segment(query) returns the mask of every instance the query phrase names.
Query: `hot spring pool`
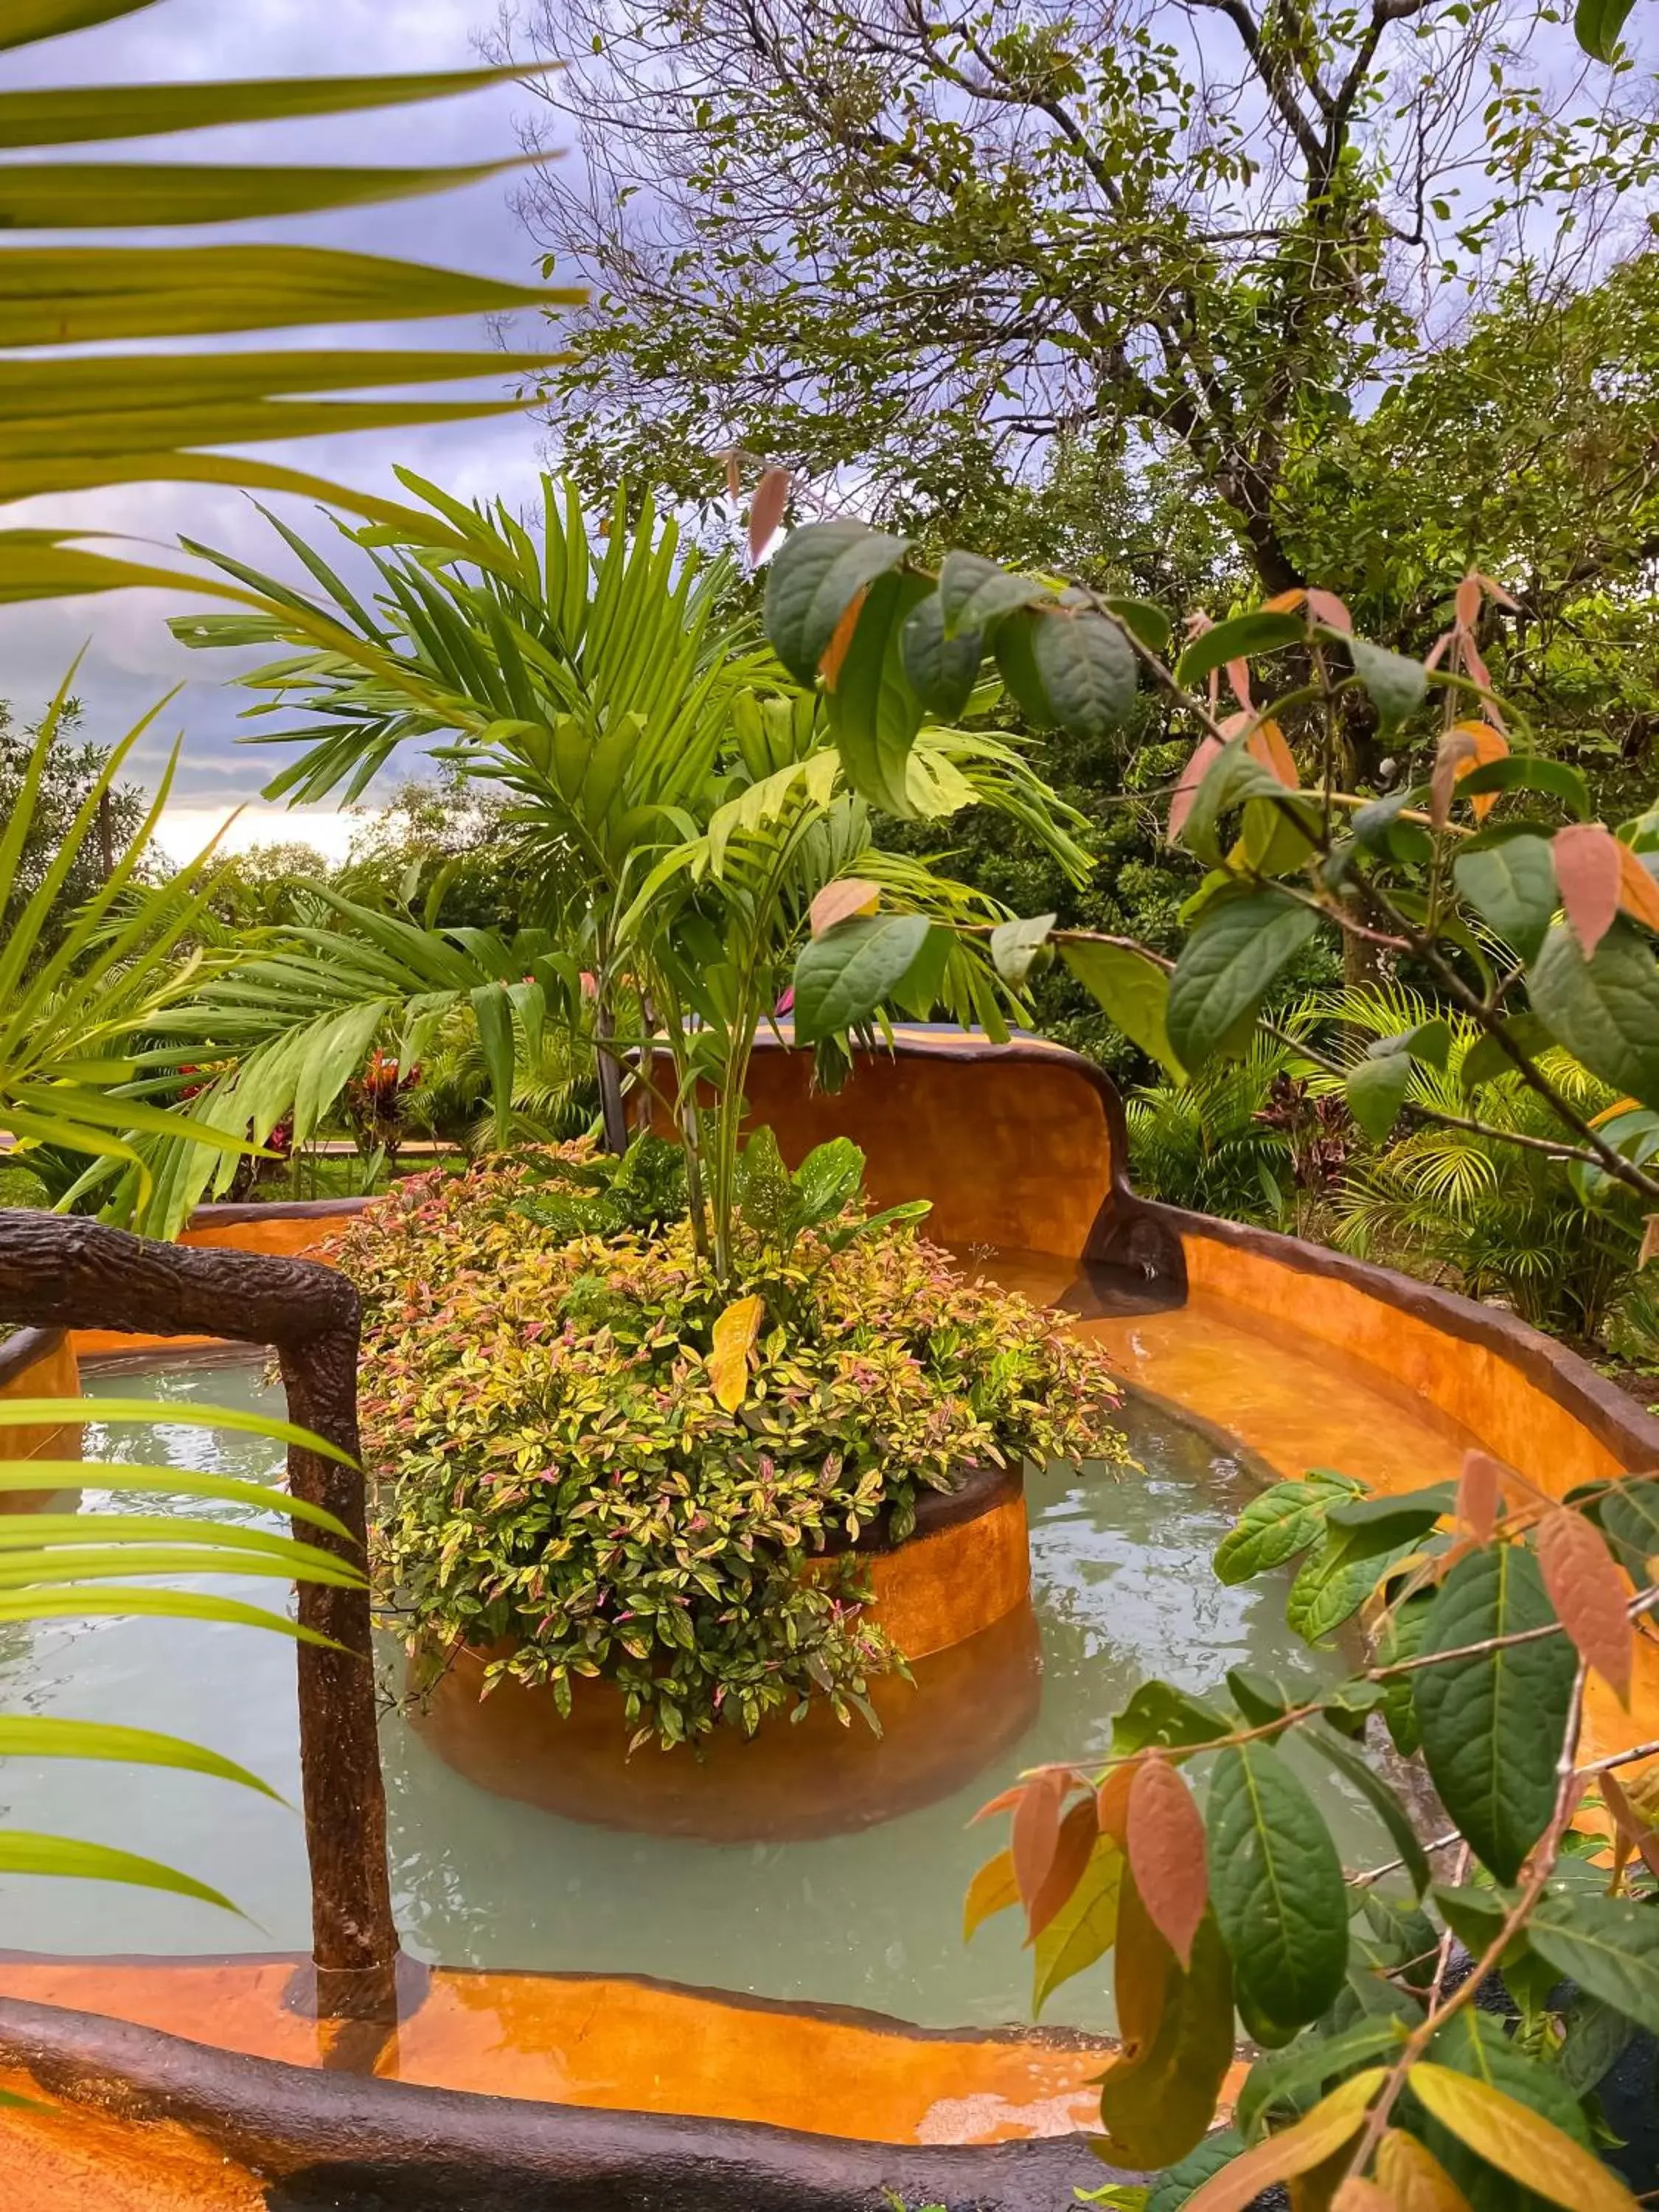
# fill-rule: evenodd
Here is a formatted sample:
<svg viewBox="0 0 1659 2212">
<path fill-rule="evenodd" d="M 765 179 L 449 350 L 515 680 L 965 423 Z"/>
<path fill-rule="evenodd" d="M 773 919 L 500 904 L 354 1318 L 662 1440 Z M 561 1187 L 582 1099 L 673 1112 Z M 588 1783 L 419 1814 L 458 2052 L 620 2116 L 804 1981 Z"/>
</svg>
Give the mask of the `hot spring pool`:
<svg viewBox="0 0 1659 2212">
<path fill-rule="evenodd" d="M 785 2000 L 858 2005 L 928 2026 L 988 2026 L 1030 2018 L 1030 1967 L 1012 1914 L 961 1942 L 961 1899 L 975 1868 L 1004 1839 L 1000 1823 L 970 1830 L 969 1815 L 1024 1765 L 1104 1753 L 1111 1715 L 1149 1674 L 1201 1692 L 1234 1665 L 1334 1680 L 1346 1669 L 1340 1654 L 1310 1655 L 1283 1625 L 1284 1577 L 1229 1590 L 1214 1582 L 1207 1560 L 1260 1477 L 1164 1408 L 1130 1396 L 1121 1422 L 1145 1475 L 1048 1469 L 1029 1482 L 1033 1601 L 1043 1649 L 1040 1709 L 1023 1739 L 951 1797 L 860 1832 L 809 1842 L 721 1845 L 605 1831 L 478 1790 L 443 1764 L 393 1708 L 382 1725 L 394 1898 L 405 1946 L 417 1956 L 456 1966 L 626 1972 Z M 176 1864 L 234 1897 L 246 1920 L 188 1900 L 94 1883 L 0 1877 L 0 1948 L 67 1954 L 203 1954 L 309 1948 L 309 1906 L 301 1821 L 293 1647 L 286 1640 L 207 1624 L 112 1620 L 41 1627 L 0 1626 L 0 1708 L 158 1728 L 198 1741 L 243 1762 L 284 1795 L 286 1806 L 191 1775 L 45 1760 L 0 1762 L 0 1817 L 15 1826 L 107 1843 Z M 85 1377 L 87 1393 L 282 1411 L 258 1358 L 125 1361 Z M 279 1470 L 282 1448 L 257 1438 L 161 1425 L 151 1431 L 91 1425 L 84 1432 L 86 1460 L 137 1458 L 258 1479 Z M 1302 1770 L 1327 1807 L 1345 1856 L 1358 1864 L 1389 1856 L 1380 1832 L 1316 1761 Z M 1109 1994 L 1085 1976 L 1061 1989 L 1044 2016 L 1085 2028 L 1111 2028 Z M 91 1469 L 81 1510 L 110 1510 Z M 258 1585 L 204 1583 L 271 1603 Z M 387 1644 L 386 1694 L 402 1668 Z M 241 1509 L 190 1507 L 246 1519 Z"/>
</svg>

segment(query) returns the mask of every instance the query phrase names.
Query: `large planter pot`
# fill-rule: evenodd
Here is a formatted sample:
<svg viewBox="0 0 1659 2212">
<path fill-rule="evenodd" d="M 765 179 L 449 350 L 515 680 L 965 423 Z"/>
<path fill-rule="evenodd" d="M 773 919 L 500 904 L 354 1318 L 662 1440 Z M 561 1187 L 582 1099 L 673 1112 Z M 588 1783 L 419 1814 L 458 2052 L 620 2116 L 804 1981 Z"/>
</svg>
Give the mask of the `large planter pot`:
<svg viewBox="0 0 1659 2212">
<path fill-rule="evenodd" d="M 687 1749 L 626 1751 L 630 1733 L 621 1691 L 603 1680 L 576 1683 L 569 1717 L 562 1717 L 551 1688 L 503 1680 L 484 1694 L 486 1668 L 500 1653 L 457 1647 L 415 1705 L 416 1724 L 434 1751 L 475 1784 L 571 1818 L 620 1828 L 720 1841 L 804 1838 L 862 1829 L 951 1794 L 1015 1743 L 1034 1718 L 1041 1689 L 1037 1626 L 1029 1602 L 1029 1552 L 1024 1498 L 1018 1476 L 976 1470 L 958 1492 L 923 1500 L 915 1534 L 901 1544 L 866 1553 L 874 1618 L 910 1660 L 913 1680 L 882 1677 L 872 1689 L 881 1735 L 858 1719 L 843 1727 L 827 1703 L 815 1703 L 800 1722 L 770 1716 L 753 1737 L 717 1728 L 696 1755 Z"/>
</svg>

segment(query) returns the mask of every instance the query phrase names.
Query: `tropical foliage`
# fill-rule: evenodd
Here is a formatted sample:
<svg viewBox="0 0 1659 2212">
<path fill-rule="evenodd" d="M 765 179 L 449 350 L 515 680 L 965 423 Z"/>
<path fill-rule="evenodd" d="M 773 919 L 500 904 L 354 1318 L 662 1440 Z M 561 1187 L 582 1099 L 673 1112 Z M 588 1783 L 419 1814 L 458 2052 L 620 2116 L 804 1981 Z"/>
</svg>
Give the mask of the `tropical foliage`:
<svg viewBox="0 0 1659 2212">
<path fill-rule="evenodd" d="M 378 1569 L 415 1650 L 434 1664 L 459 1643 L 488 1651 L 492 1677 L 550 1685 L 565 1713 L 584 1680 L 605 1680 L 622 1691 L 633 1744 L 692 1742 L 722 1723 L 751 1733 L 765 1717 L 824 1695 L 842 1717 L 867 1706 L 868 1683 L 904 1657 L 861 1613 L 858 1540 L 908 1534 L 922 1493 L 952 1490 L 972 1467 L 1121 1454 L 1109 1419 L 1117 1395 L 1101 1356 L 1025 1303 L 968 1279 L 906 1227 L 925 1204 L 869 1217 L 859 1200 L 864 1158 L 844 1138 L 817 1148 L 791 1175 L 763 1129 L 742 1152 L 731 1273 L 717 1277 L 690 1234 L 682 1151 L 647 1135 L 620 1161 L 580 1144 L 459 1177 L 414 1177 L 337 1239 L 331 1255 L 360 1285 L 367 1313 L 365 1432 L 376 1476 Z"/>
<path fill-rule="evenodd" d="M 1146 1682 L 1115 1719 L 1108 1760 L 1041 1769 L 988 1809 L 1012 1810 L 1012 1844 L 976 1877 L 967 1903 L 969 1932 L 990 1913 L 1017 1907 L 1025 1914 L 1044 1988 L 1110 1959 L 1124 2048 L 1100 2083 L 1103 2154 L 1122 2166 L 1164 2170 L 1152 2188 L 1109 2186 L 1092 2199 L 1133 2212 L 1151 2202 L 1237 2212 L 1277 2182 L 1354 2205 L 1550 2203 L 1625 2212 L 1637 2201 L 1596 2154 L 1607 2142 L 1595 2090 L 1635 2033 L 1659 2034 L 1659 1788 L 1644 1752 L 1598 1757 L 1583 1743 L 1589 1679 L 1627 1705 L 1639 1642 L 1648 1641 L 1659 1543 L 1659 1482 L 1649 1474 L 1589 1486 L 1561 1504 L 1480 1452 L 1468 1453 L 1459 1482 L 1384 1498 L 1324 1470 L 1270 1487 L 1247 1509 L 1214 1559 L 1227 1583 L 1294 1564 L 1287 1618 L 1314 1644 L 1363 1613 L 1370 1643 L 1364 1664 L 1332 1687 L 1234 1670 L 1212 1696 Z M 1285 1755 L 1291 1740 L 1376 1815 L 1377 1863 L 1345 1870 L 1315 1794 Z M 1426 1769 L 1451 1826 L 1425 1847 L 1400 1795 L 1364 1748 L 1368 1723 Z M 1238 2094 L 1231 2127 L 1210 2132 L 1240 2027 L 1261 2051 Z"/>
</svg>

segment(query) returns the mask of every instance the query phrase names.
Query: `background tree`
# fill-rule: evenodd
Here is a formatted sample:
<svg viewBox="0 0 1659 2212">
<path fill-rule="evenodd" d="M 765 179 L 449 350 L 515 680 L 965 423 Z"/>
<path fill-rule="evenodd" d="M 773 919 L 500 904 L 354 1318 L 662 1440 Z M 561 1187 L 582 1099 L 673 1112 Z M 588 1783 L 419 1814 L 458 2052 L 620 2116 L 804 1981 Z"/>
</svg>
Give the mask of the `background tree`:
<svg viewBox="0 0 1659 2212">
<path fill-rule="evenodd" d="M 0 942 L 9 938 L 62 851 L 70 844 L 76 818 L 90 794 L 99 788 L 110 752 L 93 741 L 76 741 L 83 714 L 80 702 L 70 697 L 53 720 L 40 761 L 41 723 L 18 726 L 10 704 L 0 700 L 0 823 L 16 820 L 33 763 L 37 781 L 28 819 L 0 906 Z M 34 933 L 28 972 L 32 973 L 62 942 L 70 920 L 105 882 L 143 824 L 149 803 L 140 788 L 123 780 L 103 784 L 92 836 L 75 843 L 70 861 Z"/>
<path fill-rule="evenodd" d="M 584 161 L 545 167 L 524 198 L 527 222 L 553 258 L 579 262 L 596 290 L 551 389 L 562 448 L 583 474 L 614 474 L 617 457 L 683 495 L 714 494 L 721 449 L 745 451 L 857 489 L 883 513 L 919 500 L 963 543 L 1012 486 L 1059 483 L 1077 452 L 1169 459 L 1218 505 L 1267 592 L 1305 580 L 1281 506 L 1288 459 L 1348 420 L 1362 394 L 1400 378 L 1508 283 L 1551 300 L 1595 273 L 1607 258 L 1609 216 L 1650 179 L 1656 144 L 1650 86 L 1638 72 L 1595 70 L 1536 9 L 1510 0 L 1443 11 L 1419 0 L 1372 0 L 1370 6 L 1140 0 L 1123 9 L 1036 0 L 948 14 L 918 0 L 729 0 L 619 12 L 605 0 L 532 0 L 517 45 L 576 61 L 538 86 L 556 143 L 575 125 Z"/>
</svg>

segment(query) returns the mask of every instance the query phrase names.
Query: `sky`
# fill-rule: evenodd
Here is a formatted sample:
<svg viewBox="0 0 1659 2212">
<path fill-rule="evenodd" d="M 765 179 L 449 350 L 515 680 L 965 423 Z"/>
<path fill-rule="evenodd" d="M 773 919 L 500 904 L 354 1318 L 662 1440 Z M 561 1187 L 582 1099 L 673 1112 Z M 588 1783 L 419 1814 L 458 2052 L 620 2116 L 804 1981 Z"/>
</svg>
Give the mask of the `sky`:
<svg viewBox="0 0 1659 2212">
<path fill-rule="evenodd" d="M 230 657 L 185 652 L 171 640 L 165 618 L 189 604 L 159 593 L 135 592 L 0 609 L 0 694 L 27 719 L 53 694 L 77 651 L 86 651 L 75 688 L 86 706 L 85 734 L 105 743 L 121 734 L 178 682 L 185 686 L 132 756 L 136 780 L 151 783 L 178 733 L 185 744 L 162 841 L 177 856 L 193 851 L 290 756 L 240 745 L 241 696 L 218 675 Z M 15 86 L 404 71 L 476 65 L 476 33 L 491 20 L 489 0 L 161 0 L 131 17 L 0 56 L 0 83 Z M 447 102 L 289 125 L 236 127 L 112 144 L 88 155 L 98 160 L 424 164 L 511 158 L 527 95 L 510 84 Z M 510 207 L 511 174 L 439 196 L 282 222 L 216 227 L 215 242 L 264 240 L 335 246 L 536 282 L 536 258 Z M 543 429 L 532 418 L 514 418 L 295 441 L 268 453 L 316 474 L 402 496 L 390 471 L 399 461 L 457 493 L 522 498 L 533 487 Z M 269 569 L 293 573 L 284 549 L 241 494 L 216 487 L 161 483 L 17 504 L 5 520 L 123 532 L 167 550 L 182 532 Z M 231 833 L 231 843 L 296 836 L 333 854 L 343 854 L 349 823 L 312 810 L 271 809 L 254 804 Z M 471 324 L 430 321 L 330 331 L 329 342 L 490 347 L 483 319 Z M 532 314 L 515 333 L 528 348 L 548 344 L 547 325 Z M 131 231 L 122 243 L 177 243 L 178 233 Z M 239 342 L 274 345 L 313 342 L 321 333 L 292 333 Z M 290 500 L 287 519 L 312 531 L 316 512 Z M 40 234 L 27 242 L 88 243 L 88 234 Z"/>
</svg>

